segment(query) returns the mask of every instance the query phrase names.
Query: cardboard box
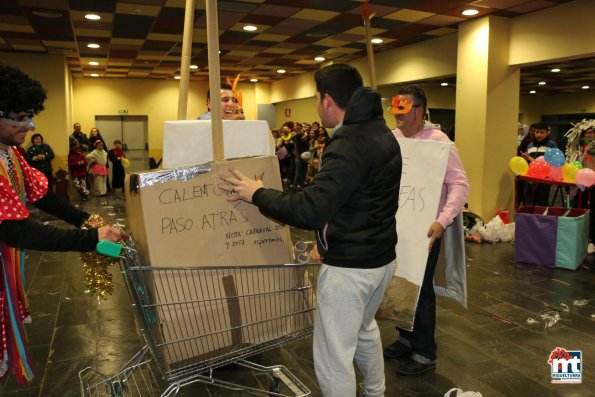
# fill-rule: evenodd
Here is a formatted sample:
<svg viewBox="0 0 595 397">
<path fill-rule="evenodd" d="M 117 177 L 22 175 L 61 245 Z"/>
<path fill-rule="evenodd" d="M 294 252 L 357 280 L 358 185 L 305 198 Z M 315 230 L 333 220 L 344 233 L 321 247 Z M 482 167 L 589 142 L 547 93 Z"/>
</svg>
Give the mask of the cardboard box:
<svg viewBox="0 0 595 397">
<path fill-rule="evenodd" d="M 170 168 L 185 167 L 213 161 L 211 120 L 179 120 L 177 121 L 165 121 L 164 126 L 163 159 L 162 163 L 164 168 Z M 240 121 L 228 120 L 223 120 L 223 159 L 241 158 L 251 156 L 271 156 L 275 154 L 275 143 L 267 122 L 262 120 L 244 120 Z"/>
<path fill-rule="evenodd" d="M 260 176 L 266 186 L 281 189 L 281 182 L 277 156 L 267 156 L 216 162 L 205 165 L 168 170 L 157 170 L 132 174 L 127 177 L 126 202 L 130 228 L 144 266 L 165 267 L 172 270 L 156 270 L 146 272 L 147 295 L 154 307 L 157 321 L 153 331 L 167 370 L 173 370 L 208 360 L 232 356 L 238 351 L 288 335 L 312 326 L 314 299 L 298 288 L 304 280 L 304 271 L 291 266 L 267 267 L 293 262 L 289 229 L 263 216 L 255 206 L 242 202 L 228 202 L 225 198 L 226 193 L 216 187 L 220 182 L 218 174 L 227 173 L 230 164 L 248 176 Z M 185 271 L 179 267 L 194 267 Z"/>
<path fill-rule="evenodd" d="M 293 263 L 289 228 L 263 216 L 256 207 L 243 201 L 229 202 L 224 199 L 227 193 L 216 187 L 221 181 L 217 175 L 229 172 L 228 168 L 231 164 L 246 175 L 261 177 L 266 187 L 282 189 L 277 156 L 268 156 L 209 163 L 209 165 L 167 170 L 157 170 L 132 174 L 127 177 L 126 202 L 130 229 L 135 239 L 145 265 L 162 266 L 236 266 Z"/>
<path fill-rule="evenodd" d="M 164 271 L 154 271 L 151 278 L 155 284 L 150 288 L 155 300 L 161 303 L 154 308 L 159 322 L 155 329 L 161 354 L 168 370 L 178 370 L 190 365 L 214 360 L 219 361 L 233 357 L 239 352 L 245 352 L 253 347 L 286 337 L 312 326 L 314 318 L 311 302 L 314 292 L 313 280 L 305 279 L 305 268 L 288 267 L 275 267 L 228 269 L 206 268 L 180 272 Z M 305 290 L 301 287 L 311 282 L 313 288 Z"/>
</svg>

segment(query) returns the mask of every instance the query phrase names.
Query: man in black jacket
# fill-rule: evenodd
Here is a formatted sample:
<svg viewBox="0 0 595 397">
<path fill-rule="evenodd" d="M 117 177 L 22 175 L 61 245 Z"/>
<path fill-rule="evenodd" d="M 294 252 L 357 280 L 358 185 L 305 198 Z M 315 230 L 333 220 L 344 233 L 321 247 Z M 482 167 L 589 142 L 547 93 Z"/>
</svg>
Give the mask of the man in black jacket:
<svg viewBox="0 0 595 397">
<path fill-rule="evenodd" d="M 357 70 L 347 64 L 335 64 L 319 70 L 315 75 L 316 86 L 317 110 L 325 126 L 334 128 L 322 157 L 320 169 L 310 184 L 301 192 L 293 193 L 264 188 L 261 180 L 251 180 L 235 169 L 230 168 L 231 175 L 220 176 L 226 183 L 218 186 L 231 193 L 227 199 L 231 201 L 240 199 L 255 204 L 264 215 L 280 222 L 307 229 L 317 229 L 317 246 L 323 261 L 318 278 L 317 293 L 317 317 L 314 328 L 313 354 L 317 377 L 324 396 L 356 396 L 356 383 L 353 365 L 354 358 L 364 377 L 365 396 L 383 396 L 385 391 L 384 368 L 380 335 L 374 316 L 381 302 L 386 287 L 394 272 L 395 248 L 397 240 L 395 214 L 397 209 L 402 163 L 399 145 L 384 121 L 379 93 L 362 86 L 362 80 Z"/>
<path fill-rule="evenodd" d="M 14 67 L 0 63 L 0 288 L 0 334 L 4 337 L 0 341 L 0 385 L 9 372 L 14 373 L 20 383 L 28 383 L 33 377 L 30 362 L 26 349 L 26 339 L 22 322 L 29 316 L 21 272 L 25 256 L 22 249 L 57 251 L 93 251 L 99 240 L 120 241 L 121 230 L 107 226 L 92 230 L 67 229 L 49 226 L 30 219 L 27 204 L 31 204 L 77 227 L 81 226 L 91 215 L 73 206 L 48 190 L 48 179 L 39 171 L 29 166 L 15 147 L 24 142 L 27 133 L 35 128 L 33 116 L 42 110 L 46 96 L 41 84 Z"/>
</svg>

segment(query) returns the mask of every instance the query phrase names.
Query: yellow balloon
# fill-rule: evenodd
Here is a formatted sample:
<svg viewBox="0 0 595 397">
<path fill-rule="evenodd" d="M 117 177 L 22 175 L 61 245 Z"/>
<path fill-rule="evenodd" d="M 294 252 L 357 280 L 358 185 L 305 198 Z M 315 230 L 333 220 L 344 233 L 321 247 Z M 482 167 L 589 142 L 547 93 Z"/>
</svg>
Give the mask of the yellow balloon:
<svg viewBox="0 0 595 397">
<path fill-rule="evenodd" d="M 519 156 L 515 156 L 510 160 L 509 165 L 512 172 L 518 175 L 526 175 L 528 171 L 529 167 L 527 161 L 523 158 Z"/>
<path fill-rule="evenodd" d="M 579 170 L 579 169 L 576 165 L 568 163 L 565 163 L 562 167 L 562 171 L 563 181 L 566 182 L 575 183 L 576 181 L 576 175 Z"/>
<path fill-rule="evenodd" d="M 130 161 L 126 158 L 124 156 L 121 160 L 122 165 L 124 168 L 128 168 L 130 165 Z"/>
</svg>

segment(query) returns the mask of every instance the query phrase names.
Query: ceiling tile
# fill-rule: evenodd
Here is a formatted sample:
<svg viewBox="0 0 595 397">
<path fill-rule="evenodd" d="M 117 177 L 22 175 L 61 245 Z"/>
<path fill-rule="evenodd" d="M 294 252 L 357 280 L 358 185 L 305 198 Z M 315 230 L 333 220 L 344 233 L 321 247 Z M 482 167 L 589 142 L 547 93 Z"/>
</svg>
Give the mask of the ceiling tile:
<svg viewBox="0 0 595 397">
<path fill-rule="evenodd" d="M 259 15 L 275 16 L 285 18 L 289 17 L 293 15 L 300 10 L 300 8 L 291 6 L 278 5 L 270 4 L 262 4 L 254 10 L 252 14 Z"/>
<path fill-rule="evenodd" d="M 463 18 L 445 15 L 434 15 L 430 17 L 420 20 L 419 22 L 424 24 L 440 26 L 448 26 L 457 24 L 466 20 Z"/>
<path fill-rule="evenodd" d="M 304 8 L 292 16 L 292 18 L 320 21 L 321 22 L 325 22 L 335 17 L 340 14 L 338 12 L 321 10 L 312 9 Z"/>
<path fill-rule="evenodd" d="M 441 36 L 449 34 L 456 33 L 457 31 L 456 29 L 444 27 L 442 27 L 431 31 L 427 31 L 424 33 L 430 35 L 435 36 Z"/>
<path fill-rule="evenodd" d="M 398 11 L 391 14 L 385 15 L 384 18 L 389 19 L 400 20 L 398 21 L 414 22 L 430 17 L 435 14 L 429 12 L 413 10 L 409 9 L 403 9 Z"/>
</svg>

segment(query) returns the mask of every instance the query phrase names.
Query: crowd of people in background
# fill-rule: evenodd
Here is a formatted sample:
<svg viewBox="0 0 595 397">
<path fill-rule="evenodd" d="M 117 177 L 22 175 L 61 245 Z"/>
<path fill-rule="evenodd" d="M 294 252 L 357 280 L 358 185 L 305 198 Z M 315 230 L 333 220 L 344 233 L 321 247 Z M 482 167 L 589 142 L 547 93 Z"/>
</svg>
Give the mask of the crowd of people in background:
<svg viewBox="0 0 595 397">
<path fill-rule="evenodd" d="M 92 128 L 88 137 L 82 131 L 80 123 L 73 124 L 74 131 L 70 136 L 70 149 L 68 157 L 68 165 L 74 189 L 79 193 L 82 200 L 89 200 L 92 191 L 99 197 L 106 196 L 111 189 L 123 189 L 125 172 L 122 161 L 126 156 L 120 140 L 114 141 L 114 147 L 108 151 L 107 145 L 100 132 L 96 127 Z M 109 162 L 112 163 L 113 171 L 111 185 L 109 178 Z"/>
<path fill-rule="evenodd" d="M 281 129 L 273 129 L 272 134 L 275 141 L 276 153 L 279 159 L 281 176 L 284 184 L 290 189 L 298 191 L 303 189 L 312 179 L 318 171 L 323 150 L 329 139 L 328 131 L 316 121 L 311 123 L 288 121 L 282 125 Z"/>
</svg>

